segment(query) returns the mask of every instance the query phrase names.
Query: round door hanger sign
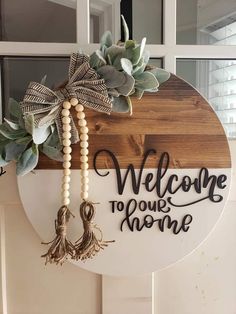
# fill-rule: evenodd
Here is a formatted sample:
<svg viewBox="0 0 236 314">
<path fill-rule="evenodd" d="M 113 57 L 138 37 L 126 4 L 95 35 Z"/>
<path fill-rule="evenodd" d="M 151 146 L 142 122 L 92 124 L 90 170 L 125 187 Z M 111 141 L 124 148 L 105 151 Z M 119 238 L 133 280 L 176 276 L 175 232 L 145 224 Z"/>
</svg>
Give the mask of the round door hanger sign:
<svg viewBox="0 0 236 314">
<path fill-rule="evenodd" d="M 140 100 L 133 100 L 134 112 L 132 116 L 114 114 L 110 116 L 87 110 L 88 126 L 90 131 L 89 154 L 89 167 L 90 199 L 96 201 L 96 225 L 98 236 L 101 231 L 107 243 L 94 258 L 84 261 L 72 261 L 78 266 L 97 273 L 111 275 L 131 275 L 156 271 L 174 263 L 193 251 L 209 235 L 221 215 L 228 196 L 231 176 L 231 164 L 229 148 L 222 126 L 210 105 L 194 88 L 173 74 L 170 79 L 162 85 L 158 94 L 147 94 Z M 61 164 L 41 156 L 37 170 L 29 175 L 18 178 L 19 189 L 25 211 L 31 223 L 43 241 L 51 239 L 54 232 L 53 223 L 60 201 Z M 71 202 L 70 207 L 74 215 L 79 215 L 80 193 L 79 145 L 75 144 L 72 153 Z M 76 219 L 70 219 L 69 239 L 77 240 L 83 225 Z"/>
</svg>

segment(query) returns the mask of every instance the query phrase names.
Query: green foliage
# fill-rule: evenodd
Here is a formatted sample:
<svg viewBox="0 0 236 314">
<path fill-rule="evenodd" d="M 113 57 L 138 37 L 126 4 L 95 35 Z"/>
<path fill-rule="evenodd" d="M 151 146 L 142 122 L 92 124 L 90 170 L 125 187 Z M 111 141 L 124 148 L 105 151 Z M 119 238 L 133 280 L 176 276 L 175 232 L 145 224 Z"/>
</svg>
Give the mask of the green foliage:
<svg viewBox="0 0 236 314">
<path fill-rule="evenodd" d="M 23 175 L 34 169 L 38 162 L 39 152 L 38 145 L 42 152 L 51 158 L 62 162 L 62 147 L 59 141 L 58 135 L 55 129 L 52 125 L 48 125 L 47 121 L 40 127 L 35 128 L 34 115 L 27 115 L 23 120 L 23 115 L 19 103 L 12 99 L 9 100 L 9 108 L 11 119 L 4 119 L 4 123 L 0 127 L 0 166 L 3 167 L 7 165 L 11 161 L 16 161 L 17 175 Z M 50 123 L 52 123 L 51 117 L 49 117 Z M 55 110 L 49 114 L 52 115 Z"/>
<path fill-rule="evenodd" d="M 161 69 L 153 68 L 149 69 L 148 65 L 150 54 L 145 50 L 146 40 L 144 37 L 139 45 L 135 41 L 129 39 L 129 29 L 123 16 L 121 16 L 124 31 L 125 43 L 119 42 L 113 45 L 112 36 L 109 31 L 105 32 L 101 39 L 100 50 L 95 51 L 90 58 L 90 64 L 99 74 L 105 81 L 108 91 L 108 93 L 112 100 L 114 112 L 132 112 L 132 104 L 130 98 L 127 101 L 127 97 L 133 95 L 140 99 L 143 95 L 144 92 L 157 92 L 159 85 L 166 81 L 170 77 L 169 73 Z"/>
<path fill-rule="evenodd" d="M 37 165 L 39 156 L 38 145 L 34 144 L 33 145 L 22 153 L 16 164 L 16 171 L 17 175 L 22 175 L 22 176 L 33 170 L 36 166 Z"/>
</svg>

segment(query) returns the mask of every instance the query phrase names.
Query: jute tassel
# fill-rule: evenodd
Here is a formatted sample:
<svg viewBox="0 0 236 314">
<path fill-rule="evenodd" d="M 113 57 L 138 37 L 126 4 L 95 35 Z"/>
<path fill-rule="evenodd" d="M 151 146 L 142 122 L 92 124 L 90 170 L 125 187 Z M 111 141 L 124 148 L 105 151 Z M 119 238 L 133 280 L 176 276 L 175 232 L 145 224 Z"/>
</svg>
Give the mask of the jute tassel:
<svg viewBox="0 0 236 314">
<path fill-rule="evenodd" d="M 76 252 L 75 258 L 77 259 L 84 260 L 93 258 L 100 250 L 108 246 L 108 244 L 116 241 L 104 241 L 102 232 L 100 229 L 93 221 L 95 214 L 95 209 L 94 204 L 86 200 L 81 203 L 80 209 L 80 214 L 83 224 L 84 233 L 80 239 L 76 241 L 75 248 Z"/>
<path fill-rule="evenodd" d="M 50 263 L 62 264 L 66 260 L 68 255 L 73 258 L 75 254 L 75 252 L 73 244 L 68 240 L 66 235 L 67 225 L 71 215 L 72 215 L 70 211 L 67 206 L 62 206 L 59 210 L 57 214 L 57 220 L 55 220 L 55 225 L 56 237 L 51 242 L 45 243 L 41 243 L 44 244 L 51 245 L 47 253 L 41 256 L 47 259 L 46 260 L 45 264 Z"/>
</svg>

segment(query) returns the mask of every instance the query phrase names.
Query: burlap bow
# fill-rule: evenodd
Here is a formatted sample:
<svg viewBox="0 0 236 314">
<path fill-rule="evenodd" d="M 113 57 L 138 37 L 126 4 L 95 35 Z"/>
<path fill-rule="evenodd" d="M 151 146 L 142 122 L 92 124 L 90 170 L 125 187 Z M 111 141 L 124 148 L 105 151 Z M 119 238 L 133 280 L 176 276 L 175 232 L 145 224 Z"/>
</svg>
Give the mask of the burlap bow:
<svg viewBox="0 0 236 314">
<path fill-rule="evenodd" d="M 95 70 L 90 67 L 89 62 L 89 56 L 77 53 L 73 53 L 70 58 L 69 73 L 69 79 L 65 86 L 58 90 L 54 91 L 39 83 L 31 82 L 28 87 L 21 106 L 25 118 L 28 115 L 33 115 L 34 119 L 35 127 L 41 127 L 55 123 L 56 125 L 60 141 L 62 142 L 62 120 L 61 113 L 63 101 L 73 98 L 77 98 L 81 104 L 87 107 L 100 112 L 109 113 L 111 112 L 112 104 L 107 92 L 105 81 L 99 77 Z M 72 144 L 78 142 L 78 132 L 71 115 L 71 131 L 72 135 L 71 140 Z"/>
</svg>

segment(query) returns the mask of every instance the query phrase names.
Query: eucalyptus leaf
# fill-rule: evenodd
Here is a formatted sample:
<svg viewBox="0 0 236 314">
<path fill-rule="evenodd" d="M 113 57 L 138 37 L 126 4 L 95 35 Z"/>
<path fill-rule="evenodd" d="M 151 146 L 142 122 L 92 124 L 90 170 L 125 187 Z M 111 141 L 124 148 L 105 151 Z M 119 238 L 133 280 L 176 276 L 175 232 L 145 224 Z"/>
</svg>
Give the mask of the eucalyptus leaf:
<svg viewBox="0 0 236 314">
<path fill-rule="evenodd" d="M 160 68 L 155 68 L 149 71 L 154 74 L 157 79 L 159 83 L 160 84 L 164 83 L 166 81 L 170 78 L 170 73 Z"/>
<path fill-rule="evenodd" d="M 131 75 L 133 68 L 132 62 L 128 59 L 124 58 L 121 58 L 120 62 L 121 62 L 122 69 L 128 74 L 131 76 Z"/>
<path fill-rule="evenodd" d="M 39 156 L 38 149 L 37 145 L 33 144 L 33 146 L 27 149 L 21 156 L 17 162 L 16 167 L 16 171 L 17 175 L 22 175 L 22 176 L 28 173 L 33 170 L 36 166 L 37 165 Z"/>
<path fill-rule="evenodd" d="M 125 42 L 129 40 L 129 30 L 127 24 L 123 15 L 121 15 L 123 29 L 124 31 L 124 40 Z"/>
<path fill-rule="evenodd" d="M 14 130 L 19 130 L 20 128 L 20 126 L 16 123 L 5 118 L 4 117 L 4 121 Z"/>
<path fill-rule="evenodd" d="M 11 128 L 5 123 L 4 122 L 1 126 L 0 124 L 0 134 L 2 134 L 5 138 L 13 140 L 23 137 L 27 134 L 25 130 L 21 129 L 17 130 L 14 130 Z"/>
<path fill-rule="evenodd" d="M 105 46 L 108 47 L 112 46 L 113 41 L 112 39 L 112 35 L 110 31 L 107 31 L 102 35 L 101 39 L 100 44 L 101 42 L 101 46 Z"/>
<path fill-rule="evenodd" d="M 33 136 L 33 142 L 36 144 L 40 144 L 46 141 L 46 140 L 50 134 L 50 126 L 49 128 L 46 124 L 46 126 L 39 127 L 35 127 L 33 131 L 32 138 Z"/>
<path fill-rule="evenodd" d="M 5 160 L 7 161 L 18 160 L 22 153 L 23 153 L 27 146 L 26 144 L 19 144 L 12 141 L 13 142 L 8 143 L 5 147 Z"/>
<path fill-rule="evenodd" d="M 137 89 L 146 90 L 152 89 L 158 87 L 159 85 L 159 84 L 154 74 L 150 72 L 146 71 L 137 76 L 135 76 L 135 86 Z"/>
<path fill-rule="evenodd" d="M 20 107 L 20 105 L 17 101 L 12 98 L 10 98 L 9 101 L 8 108 L 9 106 L 9 111 L 11 116 L 16 118 L 18 119 L 22 113 L 22 111 Z"/>
<path fill-rule="evenodd" d="M 130 111 L 130 105 L 127 98 L 128 97 L 122 96 L 118 97 L 114 97 L 113 101 L 112 102 L 113 106 L 112 107 L 112 111 L 115 112 L 122 113 L 126 113 Z"/>
</svg>

